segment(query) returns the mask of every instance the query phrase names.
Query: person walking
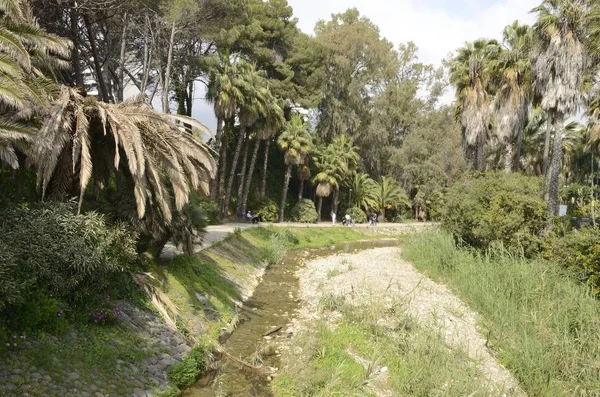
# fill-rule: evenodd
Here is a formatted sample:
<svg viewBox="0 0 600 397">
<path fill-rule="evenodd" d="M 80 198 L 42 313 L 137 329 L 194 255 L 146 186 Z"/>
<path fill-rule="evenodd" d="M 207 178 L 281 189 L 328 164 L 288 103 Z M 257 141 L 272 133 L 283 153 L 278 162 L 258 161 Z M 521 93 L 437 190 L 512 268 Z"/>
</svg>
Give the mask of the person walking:
<svg viewBox="0 0 600 397">
<path fill-rule="evenodd" d="M 332 225 L 335 226 L 336 222 L 336 213 L 332 211 L 331 213 Z"/>
</svg>

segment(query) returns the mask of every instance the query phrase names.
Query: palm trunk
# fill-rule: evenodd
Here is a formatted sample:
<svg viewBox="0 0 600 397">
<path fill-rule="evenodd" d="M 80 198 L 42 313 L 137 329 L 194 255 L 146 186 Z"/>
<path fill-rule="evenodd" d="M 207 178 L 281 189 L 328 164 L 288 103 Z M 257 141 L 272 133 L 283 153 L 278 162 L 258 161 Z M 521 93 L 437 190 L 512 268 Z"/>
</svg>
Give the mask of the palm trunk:
<svg viewBox="0 0 600 397">
<path fill-rule="evenodd" d="M 551 118 L 548 114 L 546 129 L 545 137 L 544 150 L 543 162 L 542 173 L 544 177 L 547 175 L 548 166 L 549 152 L 550 147 L 551 131 Z"/>
<path fill-rule="evenodd" d="M 591 158 L 591 175 L 590 173 L 591 179 L 591 210 L 592 224 L 595 229 L 596 226 L 595 211 L 595 207 L 594 186 L 594 155 L 593 150 L 590 150 Z"/>
<path fill-rule="evenodd" d="M 477 139 L 476 154 L 476 169 L 479 171 L 484 171 L 485 167 L 484 146 L 484 141 L 483 137 L 478 137 Z"/>
<path fill-rule="evenodd" d="M 281 202 L 280 207 L 279 222 L 283 222 L 284 220 L 284 214 L 285 206 L 289 184 L 291 177 L 292 169 L 293 165 L 289 164 L 287 167 L 284 179 L 284 183 Z"/>
<path fill-rule="evenodd" d="M 79 18 L 77 12 L 77 8 L 73 7 L 70 12 L 71 24 L 71 36 L 73 44 L 71 64 L 72 64 L 73 70 L 75 77 L 76 86 L 82 89 L 84 88 L 84 84 L 83 77 L 81 71 L 81 67 L 79 55 L 79 43 L 78 32 Z"/>
<path fill-rule="evenodd" d="M 298 201 L 300 202 L 303 198 L 304 186 L 305 180 L 303 179 L 301 179 L 300 182 L 298 194 Z"/>
<path fill-rule="evenodd" d="M 512 170 L 513 166 L 513 157 L 514 147 L 512 143 L 513 142 L 507 142 L 505 148 L 505 157 L 504 172 L 509 174 Z"/>
<path fill-rule="evenodd" d="M 249 196 L 249 192 L 251 187 L 251 184 L 256 162 L 261 141 L 262 140 L 256 139 L 252 155 L 244 189 L 241 211 L 242 215 L 246 213 L 247 207 L 247 201 Z"/>
<path fill-rule="evenodd" d="M 219 210 L 220 218 L 224 219 L 227 213 L 227 209 L 225 207 L 225 182 L 226 176 L 227 158 L 228 136 L 225 132 L 222 139 L 219 158 L 220 164 L 218 187 L 217 197 L 219 201 Z"/>
<path fill-rule="evenodd" d="M 553 218 L 557 213 L 560 176 L 561 165 L 562 161 L 562 150 L 563 126 L 564 116 L 561 114 L 557 114 L 554 119 L 554 130 L 555 132 L 552 157 L 550 165 L 550 178 L 548 188 L 548 211 L 549 217 L 547 230 L 552 230 Z"/>
<path fill-rule="evenodd" d="M 264 197 L 266 193 L 267 173 L 267 169 L 269 157 L 271 141 L 269 138 L 266 142 L 266 145 L 264 153 L 264 161 L 262 173 L 262 178 L 260 196 Z"/>
<path fill-rule="evenodd" d="M 235 176 L 240 154 L 246 133 L 245 130 L 245 126 L 241 125 L 240 128 L 240 132 L 238 137 L 238 141 L 236 147 L 230 170 L 229 177 L 225 199 L 223 206 L 226 215 L 227 214 L 229 207 L 234 181 Z"/>
<path fill-rule="evenodd" d="M 100 89 L 103 102 L 108 103 L 110 102 L 109 95 L 106 83 L 104 79 L 104 75 L 102 71 L 98 50 L 96 45 L 96 41 L 92 25 L 90 21 L 88 16 L 84 13 L 83 17 L 86 27 L 90 44 L 96 77 Z"/>
<path fill-rule="evenodd" d="M 517 151 L 514 166 L 514 171 L 518 173 L 521 169 L 521 158 L 522 148 L 523 130 L 521 130 L 518 135 L 517 142 Z"/>
<path fill-rule="evenodd" d="M 124 16 L 123 23 L 123 30 L 121 40 L 120 58 L 120 62 L 118 72 L 118 85 L 117 98 L 119 102 L 123 102 L 124 98 L 124 73 L 125 67 L 126 49 L 127 33 L 128 13 L 126 12 Z"/>
<path fill-rule="evenodd" d="M 217 120 L 217 129 L 215 139 L 214 151 L 218 154 L 215 159 L 217 174 L 218 175 L 221 164 L 220 160 L 221 156 L 220 150 L 221 148 L 221 143 L 223 132 L 223 122 L 220 117 Z M 218 181 L 218 177 L 210 181 L 210 196 L 213 201 L 218 197 L 218 188 L 219 186 Z"/>
<path fill-rule="evenodd" d="M 243 213 L 241 212 L 242 206 L 242 199 L 244 192 L 244 184 L 246 176 L 247 164 L 249 144 L 250 144 L 248 137 L 246 136 L 244 139 L 245 143 L 243 153 L 244 151 L 242 162 L 242 167 L 238 181 L 237 197 L 236 212 L 236 219 L 243 219 Z"/>
<path fill-rule="evenodd" d="M 321 196 L 319 196 L 318 201 L 318 211 L 317 209 L 318 215 L 317 222 L 320 222 L 321 220 L 322 207 L 323 197 Z"/>
<path fill-rule="evenodd" d="M 338 210 L 339 200 L 339 188 L 336 188 L 334 191 L 333 200 L 333 204 L 332 208 L 333 212 L 337 214 Z"/>
<path fill-rule="evenodd" d="M 172 63 L 174 42 L 175 36 L 176 26 L 175 19 L 172 23 L 168 54 L 163 86 L 162 99 L 163 113 L 170 113 L 169 108 L 169 102 L 168 97 L 170 82 L 170 78 Z"/>
</svg>

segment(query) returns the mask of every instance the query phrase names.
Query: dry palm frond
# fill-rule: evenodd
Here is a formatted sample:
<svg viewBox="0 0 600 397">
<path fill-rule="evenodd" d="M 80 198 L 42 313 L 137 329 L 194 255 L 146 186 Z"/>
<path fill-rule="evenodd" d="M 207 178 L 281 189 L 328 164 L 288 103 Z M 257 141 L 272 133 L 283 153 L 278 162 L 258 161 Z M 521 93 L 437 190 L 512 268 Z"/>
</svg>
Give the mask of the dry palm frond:
<svg viewBox="0 0 600 397">
<path fill-rule="evenodd" d="M 171 185 L 176 208 L 179 212 L 187 202 L 192 189 L 208 194 L 208 182 L 215 174 L 215 163 L 207 146 L 191 134 L 181 130 L 172 120 L 173 116 L 160 113 L 136 101 L 127 101 L 117 105 L 100 102 L 93 98 L 84 97 L 71 88 L 63 87 L 62 92 L 40 131 L 40 138 L 37 144 L 38 186 L 44 197 L 52 178 L 58 178 L 56 166 L 59 156 L 72 145 L 72 172 L 79 180 L 80 207 L 84 192 L 94 172 L 93 160 L 99 151 L 107 151 L 114 172 L 120 171 L 131 179 L 138 218 L 145 217 L 147 205 L 157 205 L 167 225 L 171 220 L 172 213 L 167 182 Z M 126 169 L 120 170 L 122 155 Z M 180 118 L 187 123 L 191 120 Z"/>
</svg>

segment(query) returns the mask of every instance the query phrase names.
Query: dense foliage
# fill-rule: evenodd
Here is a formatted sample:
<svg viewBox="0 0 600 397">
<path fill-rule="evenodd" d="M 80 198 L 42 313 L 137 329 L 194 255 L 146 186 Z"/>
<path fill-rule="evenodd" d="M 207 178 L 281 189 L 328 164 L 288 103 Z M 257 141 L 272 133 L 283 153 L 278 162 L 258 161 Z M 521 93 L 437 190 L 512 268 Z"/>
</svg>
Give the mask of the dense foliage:
<svg viewBox="0 0 600 397">
<path fill-rule="evenodd" d="M 318 216 L 313 200 L 304 199 L 297 204 L 292 210 L 291 214 L 291 218 L 294 222 L 307 223 L 313 223 L 317 221 L 317 216 Z"/>
<path fill-rule="evenodd" d="M 353 221 L 358 224 L 363 224 L 367 222 L 367 216 L 363 210 L 357 207 L 353 207 L 349 209 L 347 209 L 345 214 L 350 216 Z"/>
<path fill-rule="evenodd" d="M 442 215 L 443 226 L 457 238 L 473 246 L 484 249 L 496 242 L 502 243 L 506 248 L 511 249 L 523 250 L 527 255 L 533 255 L 538 251 L 541 240 L 541 234 L 546 225 L 547 217 L 545 202 L 540 198 L 542 192 L 541 181 L 537 178 L 517 174 L 489 173 L 457 184 L 450 189 L 446 197 L 445 208 Z"/>
</svg>

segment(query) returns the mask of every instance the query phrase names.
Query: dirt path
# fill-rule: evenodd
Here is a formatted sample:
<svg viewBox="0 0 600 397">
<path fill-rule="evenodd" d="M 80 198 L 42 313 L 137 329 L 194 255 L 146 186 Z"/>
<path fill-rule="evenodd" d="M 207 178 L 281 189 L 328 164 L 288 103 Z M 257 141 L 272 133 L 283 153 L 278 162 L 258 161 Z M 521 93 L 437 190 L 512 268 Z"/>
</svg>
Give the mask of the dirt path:
<svg viewBox="0 0 600 397">
<path fill-rule="evenodd" d="M 319 300 L 326 294 L 339 295 L 358 302 L 367 295 L 371 299 L 389 300 L 391 295 L 401 297 L 407 311 L 421 323 L 441 330 L 446 343 L 450 348 L 463 350 L 473 359 L 481 374 L 483 383 L 488 385 L 491 395 L 524 395 L 514 377 L 490 353 L 486 347 L 486 340 L 477 324 L 479 317 L 447 288 L 422 275 L 409 263 L 400 258 L 400 248 L 377 248 L 353 254 L 340 254 L 308 262 L 298 273 L 300 284 L 300 298 L 303 302 L 303 306 L 294 323 L 295 331 L 300 331 L 305 325 L 320 317 Z M 383 392 L 376 395 L 389 395 Z"/>
</svg>

